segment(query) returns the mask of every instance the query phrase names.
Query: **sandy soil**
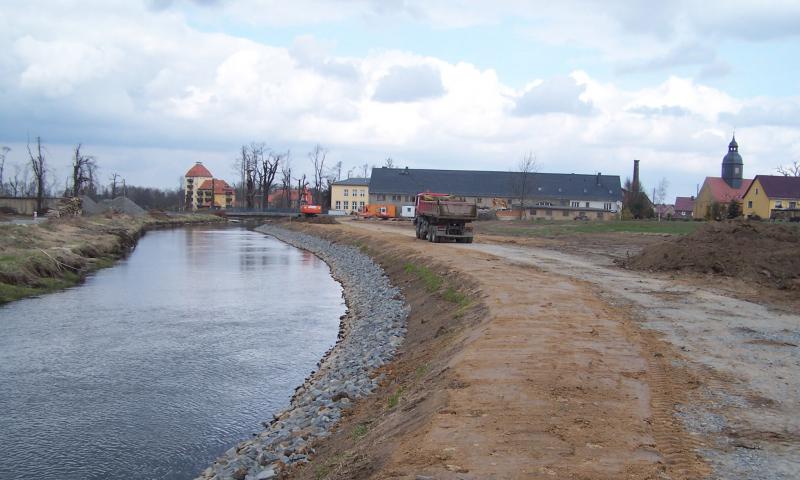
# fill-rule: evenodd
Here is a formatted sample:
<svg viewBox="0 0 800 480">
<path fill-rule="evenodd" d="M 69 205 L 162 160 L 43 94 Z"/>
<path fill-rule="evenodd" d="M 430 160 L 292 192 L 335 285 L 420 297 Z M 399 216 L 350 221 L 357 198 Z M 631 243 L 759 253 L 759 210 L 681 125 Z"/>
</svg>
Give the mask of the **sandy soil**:
<svg viewBox="0 0 800 480">
<path fill-rule="evenodd" d="M 393 435 L 388 457 L 361 476 L 376 478 L 665 478 L 795 478 L 800 469 L 800 331 L 800 317 L 712 291 L 679 279 L 627 271 L 611 266 L 611 259 L 627 248 L 615 242 L 607 252 L 596 245 L 594 254 L 569 253 L 542 246 L 511 244 L 500 239 L 468 245 L 436 244 L 415 240 L 411 228 L 380 222 L 350 222 L 336 229 L 393 245 L 403 255 L 430 258 L 469 278 L 481 293 L 486 310 L 480 322 L 466 330 L 446 365 L 447 379 L 432 415 Z"/>
</svg>

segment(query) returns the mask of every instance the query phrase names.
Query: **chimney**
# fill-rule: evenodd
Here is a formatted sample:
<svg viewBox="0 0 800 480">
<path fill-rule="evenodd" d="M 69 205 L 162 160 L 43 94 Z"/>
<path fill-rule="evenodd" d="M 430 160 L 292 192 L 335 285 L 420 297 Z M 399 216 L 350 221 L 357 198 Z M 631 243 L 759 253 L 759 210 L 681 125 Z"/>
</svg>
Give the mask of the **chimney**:
<svg viewBox="0 0 800 480">
<path fill-rule="evenodd" d="M 598 172 L 597 174 L 596 181 L 596 185 L 599 186 L 601 185 L 601 181 L 600 183 L 601 177 L 601 172 Z"/>
<path fill-rule="evenodd" d="M 639 160 L 634 160 L 634 170 L 632 184 L 631 188 L 634 193 L 638 193 L 640 188 L 639 179 Z"/>
</svg>

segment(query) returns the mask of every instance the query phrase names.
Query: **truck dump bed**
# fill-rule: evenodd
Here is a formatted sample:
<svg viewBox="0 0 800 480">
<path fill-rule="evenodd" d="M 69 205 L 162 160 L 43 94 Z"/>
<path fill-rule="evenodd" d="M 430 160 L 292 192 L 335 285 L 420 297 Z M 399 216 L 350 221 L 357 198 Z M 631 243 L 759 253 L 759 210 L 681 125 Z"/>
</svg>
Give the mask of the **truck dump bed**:
<svg viewBox="0 0 800 480">
<path fill-rule="evenodd" d="M 418 198 L 416 214 L 440 219 L 471 221 L 477 219 L 477 208 L 475 204 L 466 202 L 464 198 L 450 195 L 430 195 L 420 194 Z"/>
</svg>

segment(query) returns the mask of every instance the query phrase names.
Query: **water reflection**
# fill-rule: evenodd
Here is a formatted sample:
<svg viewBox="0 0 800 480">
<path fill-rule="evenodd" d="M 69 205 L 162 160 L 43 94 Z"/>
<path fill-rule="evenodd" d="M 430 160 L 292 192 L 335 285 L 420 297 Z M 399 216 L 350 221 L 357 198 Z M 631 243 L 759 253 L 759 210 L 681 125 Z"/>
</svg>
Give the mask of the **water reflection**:
<svg viewBox="0 0 800 480">
<path fill-rule="evenodd" d="M 89 479 L 114 478 L 139 479 L 190 478 L 222 451 L 259 429 L 259 424 L 287 402 L 295 386 L 301 382 L 327 348 L 335 342 L 339 317 L 344 311 L 340 288 L 330 277 L 327 266 L 316 257 L 256 233 L 240 229 L 191 228 L 147 233 L 129 259 L 90 278 L 84 285 L 62 292 L 0 307 L 0 454 L 0 478 Z"/>
</svg>

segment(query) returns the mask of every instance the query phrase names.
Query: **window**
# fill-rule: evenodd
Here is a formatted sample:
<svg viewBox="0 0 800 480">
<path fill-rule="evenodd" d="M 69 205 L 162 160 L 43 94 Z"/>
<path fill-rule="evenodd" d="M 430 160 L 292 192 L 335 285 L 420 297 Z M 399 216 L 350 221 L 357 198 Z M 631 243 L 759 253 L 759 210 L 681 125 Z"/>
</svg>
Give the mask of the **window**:
<svg viewBox="0 0 800 480">
<path fill-rule="evenodd" d="M 776 200 L 775 203 L 775 208 L 779 208 L 777 209 L 783 208 L 782 204 L 782 200 Z"/>
<path fill-rule="evenodd" d="M 759 189 L 757 187 L 755 190 L 756 195 L 757 194 L 759 193 Z"/>
<path fill-rule="evenodd" d="M 366 190 L 362 189 L 360 191 L 360 197 L 365 197 L 365 191 Z"/>
<path fill-rule="evenodd" d="M 552 206 L 552 203 L 547 201 L 540 201 L 535 203 L 536 206 Z"/>
<path fill-rule="evenodd" d="M 365 203 L 366 202 L 362 201 L 360 202 L 359 203 L 359 207 L 362 211 L 365 207 Z"/>
<path fill-rule="evenodd" d="M 597 212 L 597 218 L 599 219 L 603 219 L 603 212 Z"/>
<path fill-rule="evenodd" d="M 348 189 L 344 189 L 343 192 L 343 196 L 347 197 L 349 192 L 349 190 Z"/>
<path fill-rule="evenodd" d="M 789 208 L 792 209 L 796 209 L 797 203 L 793 201 L 790 201 L 789 204 Z"/>
<path fill-rule="evenodd" d="M 377 200 L 381 201 L 385 201 L 386 197 L 385 195 L 377 195 Z"/>
<path fill-rule="evenodd" d="M 477 199 L 477 203 L 483 203 L 483 201 L 481 197 L 478 197 Z"/>
<path fill-rule="evenodd" d="M 568 210 L 563 210 L 562 212 L 562 216 L 565 217 L 571 216 L 570 215 L 570 211 Z"/>
<path fill-rule="evenodd" d="M 739 167 L 735 167 L 734 172 L 735 174 L 739 174 Z"/>
<path fill-rule="evenodd" d="M 553 211 L 551 210 L 547 210 L 546 213 L 547 216 L 551 216 L 553 215 Z"/>
<path fill-rule="evenodd" d="M 531 216 L 536 216 L 537 214 L 537 210 L 533 209 L 529 211 Z"/>
<path fill-rule="evenodd" d="M 585 207 L 588 208 L 590 207 L 590 202 L 585 202 Z"/>
<path fill-rule="evenodd" d="M 753 203 L 752 201 L 748 201 L 748 208 L 753 208 Z"/>
<path fill-rule="evenodd" d="M 580 203 L 581 202 L 576 201 L 572 201 L 570 206 L 573 207 L 579 207 Z"/>
<path fill-rule="evenodd" d="M 349 209 L 349 201 L 344 201 L 344 209 L 347 210 Z"/>
<path fill-rule="evenodd" d="M 612 208 L 612 203 L 608 202 L 604 203 L 604 210 L 606 210 L 610 211 Z"/>
<path fill-rule="evenodd" d="M 340 210 L 341 208 L 341 201 L 336 200 L 338 201 L 335 202 L 335 208 L 336 210 Z"/>
</svg>

